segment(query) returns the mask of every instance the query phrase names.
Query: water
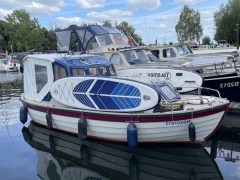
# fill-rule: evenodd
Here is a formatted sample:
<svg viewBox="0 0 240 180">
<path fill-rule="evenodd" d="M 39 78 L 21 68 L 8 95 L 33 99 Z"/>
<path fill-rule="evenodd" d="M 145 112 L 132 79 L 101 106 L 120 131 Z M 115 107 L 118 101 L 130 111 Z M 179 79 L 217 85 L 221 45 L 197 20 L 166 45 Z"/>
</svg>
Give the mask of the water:
<svg viewBox="0 0 240 180">
<path fill-rule="evenodd" d="M 191 144 L 160 144 L 140 145 L 134 150 L 130 148 L 124 143 L 111 143 L 103 141 L 90 140 L 84 141 L 84 145 L 76 136 L 49 130 L 33 123 L 30 118 L 24 126 L 19 122 L 19 111 L 21 104 L 19 97 L 23 91 L 22 74 L 0 74 L 1 89 L 0 94 L 0 175 L 1 179 L 6 180 L 23 179 L 25 180 L 52 179 L 56 180 L 61 179 L 82 179 L 86 180 L 125 179 L 225 179 L 229 180 L 240 179 L 240 128 L 229 126 L 223 126 L 208 140 L 199 145 Z M 238 115 L 229 113 L 224 120 L 225 124 L 229 119 L 238 118 Z"/>
</svg>

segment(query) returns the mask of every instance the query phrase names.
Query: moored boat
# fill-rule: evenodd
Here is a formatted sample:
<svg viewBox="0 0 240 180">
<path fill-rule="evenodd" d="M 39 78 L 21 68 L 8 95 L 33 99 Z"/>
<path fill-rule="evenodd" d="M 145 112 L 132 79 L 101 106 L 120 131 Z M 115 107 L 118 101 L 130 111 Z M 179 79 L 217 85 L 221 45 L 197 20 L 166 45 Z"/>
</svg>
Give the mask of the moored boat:
<svg viewBox="0 0 240 180">
<path fill-rule="evenodd" d="M 0 53 L 0 72 L 19 72 L 20 65 L 18 64 L 20 63 L 12 63 L 11 60 L 11 56 L 10 56 L 5 53 Z"/>
<path fill-rule="evenodd" d="M 169 83 L 160 81 L 152 83 L 145 83 L 117 77 L 113 66 L 111 62 L 98 56 L 86 55 L 67 56 L 67 55 L 48 54 L 46 55 L 29 55 L 23 60 L 24 66 L 24 92 L 21 97 L 24 106 L 21 112 L 21 119 L 23 123 L 26 118 L 28 112 L 31 118 L 36 122 L 50 128 L 57 129 L 79 135 L 81 137 L 90 137 L 112 141 L 129 142 L 129 141 L 146 142 L 199 142 L 203 141 L 210 136 L 220 125 L 225 115 L 229 102 L 225 99 L 217 97 L 211 102 L 195 104 L 191 103 L 191 99 L 201 98 L 201 95 L 179 95 Z M 204 99 L 213 98 L 205 95 Z M 130 140 L 132 136 L 133 134 L 134 139 Z"/>
</svg>

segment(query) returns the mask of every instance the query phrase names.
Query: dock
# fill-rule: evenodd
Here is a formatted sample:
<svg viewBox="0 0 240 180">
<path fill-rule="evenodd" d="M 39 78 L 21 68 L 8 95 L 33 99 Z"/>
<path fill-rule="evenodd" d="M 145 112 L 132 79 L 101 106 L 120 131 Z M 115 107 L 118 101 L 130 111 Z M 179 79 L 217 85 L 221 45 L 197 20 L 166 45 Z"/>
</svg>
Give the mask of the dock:
<svg viewBox="0 0 240 180">
<path fill-rule="evenodd" d="M 238 102 L 236 102 L 232 101 L 232 103 L 231 101 L 228 109 L 228 112 L 231 112 L 240 113 L 240 103 Z"/>
</svg>

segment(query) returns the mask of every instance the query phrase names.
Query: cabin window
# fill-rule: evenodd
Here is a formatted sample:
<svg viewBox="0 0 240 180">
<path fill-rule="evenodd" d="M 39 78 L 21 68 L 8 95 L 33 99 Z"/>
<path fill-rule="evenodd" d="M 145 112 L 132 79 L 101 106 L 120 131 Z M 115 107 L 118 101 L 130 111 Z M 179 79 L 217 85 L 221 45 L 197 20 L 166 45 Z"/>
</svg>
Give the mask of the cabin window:
<svg viewBox="0 0 240 180">
<path fill-rule="evenodd" d="M 99 47 L 98 42 L 97 44 L 96 38 L 94 38 L 89 42 L 88 49 L 89 50 L 94 49 Z"/>
<path fill-rule="evenodd" d="M 111 75 L 116 75 L 116 72 L 114 67 L 111 63 L 111 65 L 109 65 L 109 70 Z"/>
<path fill-rule="evenodd" d="M 171 100 L 175 99 L 176 98 L 177 98 L 176 94 L 167 86 L 163 86 L 159 88 L 161 89 L 161 91 Z"/>
<path fill-rule="evenodd" d="M 163 57 L 165 58 L 176 57 L 176 55 L 173 49 L 171 48 L 167 49 L 163 49 Z"/>
<path fill-rule="evenodd" d="M 181 56 L 189 54 L 187 48 L 182 46 L 177 46 L 176 48 L 180 56 Z"/>
<path fill-rule="evenodd" d="M 91 75 L 98 76 L 107 76 L 108 74 L 106 67 L 97 67 L 93 68 L 89 68 L 89 71 Z"/>
<path fill-rule="evenodd" d="M 123 63 L 123 62 L 119 54 L 113 54 L 110 59 L 111 62 L 115 65 L 122 65 Z"/>
<path fill-rule="evenodd" d="M 136 53 L 141 60 L 144 61 L 149 61 L 149 59 L 143 50 L 139 51 L 136 51 Z"/>
<path fill-rule="evenodd" d="M 120 32 L 119 34 L 112 34 L 113 38 L 115 42 L 115 44 L 120 45 L 128 44 L 124 41 L 122 34 L 121 36 Z"/>
<path fill-rule="evenodd" d="M 35 65 L 35 77 L 37 89 L 37 92 L 38 94 L 47 83 L 48 82 L 47 67 L 45 66 L 39 65 Z"/>
<path fill-rule="evenodd" d="M 151 53 L 155 56 L 159 58 L 159 50 L 151 50 Z"/>
<path fill-rule="evenodd" d="M 137 60 L 137 58 L 134 54 L 133 52 L 124 52 L 123 54 L 127 61 L 130 62 L 136 60 Z"/>
<path fill-rule="evenodd" d="M 72 68 L 72 75 L 74 76 L 85 75 L 85 69 L 79 68 Z"/>
<path fill-rule="evenodd" d="M 54 64 L 54 77 L 55 81 L 62 78 L 67 77 L 66 69 L 65 68 L 60 66 L 56 64 Z"/>
<path fill-rule="evenodd" d="M 105 35 L 97 36 L 97 37 L 99 41 L 101 46 L 105 46 L 108 45 L 113 44 L 112 40 L 109 34 Z"/>
</svg>

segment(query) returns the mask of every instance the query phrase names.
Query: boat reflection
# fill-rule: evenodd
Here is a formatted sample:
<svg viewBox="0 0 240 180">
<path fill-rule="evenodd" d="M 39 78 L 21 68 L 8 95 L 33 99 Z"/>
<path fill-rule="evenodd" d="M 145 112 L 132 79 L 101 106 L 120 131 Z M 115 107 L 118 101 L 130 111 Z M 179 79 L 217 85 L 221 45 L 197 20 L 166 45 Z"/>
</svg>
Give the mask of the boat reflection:
<svg viewBox="0 0 240 180">
<path fill-rule="evenodd" d="M 220 126 L 220 127 L 210 138 L 205 141 L 207 142 L 203 142 L 202 145 L 206 147 L 211 147 L 211 150 L 210 155 L 213 159 L 218 158 L 222 158 L 226 161 L 230 161 L 235 163 L 235 162 L 240 160 L 240 156 L 239 158 L 240 152 L 240 127 L 224 126 Z"/>
<path fill-rule="evenodd" d="M 23 127 L 22 131 L 25 141 L 36 151 L 38 158 L 37 167 L 37 172 L 41 179 L 92 179 L 96 180 L 103 179 L 152 179 L 150 180 L 159 179 L 223 179 L 221 174 L 214 160 L 212 160 L 207 152 L 202 145 L 198 144 L 140 144 L 137 148 L 132 149 L 125 143 L 112 143 L 104 141 L 90 140 L 81 141 L 78 137 L 60 132 L 47 129 L 31 121 L 28 127 Z"/>
</svg>

